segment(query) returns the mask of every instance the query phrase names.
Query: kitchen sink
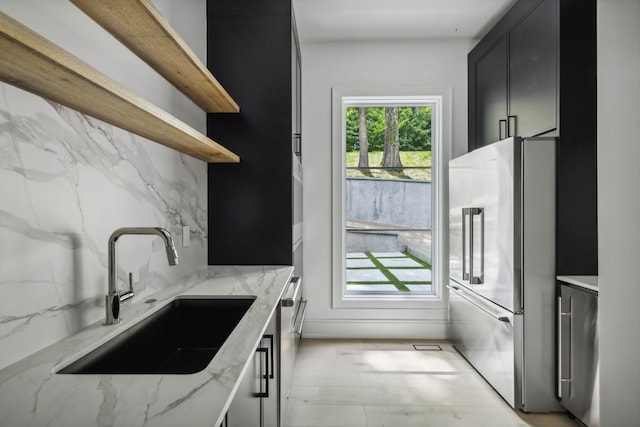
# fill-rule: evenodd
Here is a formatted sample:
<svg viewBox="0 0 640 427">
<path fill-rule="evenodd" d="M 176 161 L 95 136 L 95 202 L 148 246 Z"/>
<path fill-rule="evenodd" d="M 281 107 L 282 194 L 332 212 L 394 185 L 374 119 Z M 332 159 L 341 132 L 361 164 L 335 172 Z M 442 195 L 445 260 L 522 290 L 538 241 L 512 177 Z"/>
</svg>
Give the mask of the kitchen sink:
<svg viewBox="0 0 640 427">
<path fill-rule="evenodd" d="M 57 374 L 191 374 L 201 371 L 207 366 L 255 300 L 255 297 L 234 298 L 226 297 L 203 298 L 183 297 L 169 303 L 157 311 L 86 355 L 59 370 Z"/>
</svg>

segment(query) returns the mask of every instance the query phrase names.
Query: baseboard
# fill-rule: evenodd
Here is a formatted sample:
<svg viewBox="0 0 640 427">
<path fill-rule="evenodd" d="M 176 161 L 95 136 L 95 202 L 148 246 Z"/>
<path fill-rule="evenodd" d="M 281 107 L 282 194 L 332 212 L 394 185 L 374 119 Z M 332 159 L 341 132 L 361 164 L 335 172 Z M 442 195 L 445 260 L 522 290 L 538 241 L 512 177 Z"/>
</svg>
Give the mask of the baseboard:
<svg viewBox="0 0 640 427">
<path fill-rule="evenodd" d="M 330 338 L 373 339 L 448 339 L 448 321 L 420 320 L 383 320 L 373 319 L 305 319 L 302 334 L 304 338 Z"/>
</svg>

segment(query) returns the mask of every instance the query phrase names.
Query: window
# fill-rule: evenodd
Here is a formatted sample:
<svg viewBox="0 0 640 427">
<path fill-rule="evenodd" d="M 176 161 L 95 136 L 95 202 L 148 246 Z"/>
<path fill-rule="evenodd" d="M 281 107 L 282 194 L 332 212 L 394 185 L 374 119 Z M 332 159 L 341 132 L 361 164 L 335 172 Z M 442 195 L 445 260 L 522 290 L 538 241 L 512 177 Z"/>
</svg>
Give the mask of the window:
<svg viewBox="0 0 640 427">
<path fill-rule="evenodd" d="M 442 201 L 441 180 L 443 159 L 449 155 L 443 155 L 443 101 L 450 98 L 448 92 L 420 95 L 414 93 L 430 93 L 422 89 L 402 89 L 395 90 L 334 89 L 333 94 L 333 245 L 333 302 L 335 308 L 364 307 L 402 307 L 440 300 L 443 273 L 442 268 Z M 362 135 L 363 127 L 362 121 L 369 122 L 367 136 Z M 366 151 L 360 143 L 365 137 L 367 141 Z M 367 158 L 368 164 L 363 163 L 362 157 Z"/>
<path fill-rule="evenodd" d="M 363 105 L 365 100 L 359 100 L 356 107 L 349 99 L 345 99 L 345 196 L 346 210 L 345 227 L 346 279 L 345 297 L 376 296 L 394 297 L 399 296 L 411 297 L 432 294 L 431 201 L 431 105 L 378 106 L 374 97 L 369 106 Z"/>
</svg>

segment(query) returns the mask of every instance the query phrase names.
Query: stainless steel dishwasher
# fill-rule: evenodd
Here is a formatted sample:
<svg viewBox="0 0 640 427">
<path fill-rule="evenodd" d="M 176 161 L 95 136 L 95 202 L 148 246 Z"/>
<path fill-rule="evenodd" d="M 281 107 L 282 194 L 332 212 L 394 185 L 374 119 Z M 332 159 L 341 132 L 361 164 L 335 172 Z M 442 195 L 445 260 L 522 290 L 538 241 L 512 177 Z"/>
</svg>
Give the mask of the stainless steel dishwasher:
<svg viewBox="0 0 640 427">
<path fill-rule="evenodd" d="M 599 367 L 597 321 L 598 315 L 598 291 L 561 280 L 559 284 L 557 331 L 558 371 L 558 397 L 565 408 L 586 426 L 599 426 Z"/>
<path fill-rule="evenodd" d="M 302 335 L 302 330 L 306 308 L 307 300 L 303 299 L 302 277 L 293 277 L 282 297 L 281 302 L 281 320 L 280 324 L 281 332 L 281 369 L 280 373 L 281 377 L 280 390 L 281 414 L 281 420 L 286 416 L 289 405 L 289 399 L 291 391 L 293 372 L 298 345 Z"/>
</svg>

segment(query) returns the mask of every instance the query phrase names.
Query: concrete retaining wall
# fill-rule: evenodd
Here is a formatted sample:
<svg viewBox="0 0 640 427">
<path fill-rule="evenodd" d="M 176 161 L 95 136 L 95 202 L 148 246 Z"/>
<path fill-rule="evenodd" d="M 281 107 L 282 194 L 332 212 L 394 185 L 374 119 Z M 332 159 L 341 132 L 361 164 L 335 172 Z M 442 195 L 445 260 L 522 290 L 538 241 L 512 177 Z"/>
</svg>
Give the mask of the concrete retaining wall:
<svg viewBox="0 0 640 427">
<path fill-rule="evenodd" d="M 346 217 L 350 219 L 416 228 L 422 228 L 431 229 L 431 182 L 427 181 L 403 180 L 394 180 L 367 178 L 346 178 Z"/>
</svg>

